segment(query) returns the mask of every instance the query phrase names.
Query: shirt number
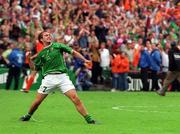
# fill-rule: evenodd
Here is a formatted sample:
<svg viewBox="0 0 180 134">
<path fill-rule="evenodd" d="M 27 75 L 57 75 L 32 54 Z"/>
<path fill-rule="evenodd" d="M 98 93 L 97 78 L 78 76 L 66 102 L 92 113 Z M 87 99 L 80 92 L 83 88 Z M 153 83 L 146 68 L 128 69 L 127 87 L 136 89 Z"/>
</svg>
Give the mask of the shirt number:
<svg viewBox="0 0 180 134">
<path fill-rule="evenodd" d="M 43 88 L 43 92 L 46 92 L 47 91 L 47 87 L 44 86 Z"/>
</svg>

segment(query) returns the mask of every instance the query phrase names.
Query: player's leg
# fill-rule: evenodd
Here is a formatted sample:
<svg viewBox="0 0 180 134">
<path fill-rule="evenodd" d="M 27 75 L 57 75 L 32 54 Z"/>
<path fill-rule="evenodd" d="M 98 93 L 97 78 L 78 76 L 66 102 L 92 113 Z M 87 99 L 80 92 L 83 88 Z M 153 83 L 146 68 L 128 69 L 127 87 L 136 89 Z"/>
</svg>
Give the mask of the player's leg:
<svg viewBox="0 0 180 134">
<path fill-rule="evenodd" d="M 30 119 L 33 114 L 37 109 L 38 107 L 41 103 L 47 96 L 49 94 L 45 94 L 37 93 L 37 95 L 29 110 L 28 113 L 20 118 L 21 121 L 26 121 L 30 120 Z"/>
<path fill-rule="evenodd" d="M 43 78 L 45 79 L 42 79 L 42 82 L 40 88 L 39 87 L 38 92 L 36 98 L 32 104 L 28 112 L 29 113 L 25 115 L 20 118 L 20 120 L 24 121 L 28 121 L 36 110 L 41 103 L 47 96 L 50 92 L 52 92 L 55 87 L 54 81 L 55 83 L 56 81 L 56 79 L 52 79 L 54 78 L 50 75 L 48 75 Z"/>
<path fill-rule="evenodd" d="M 92 119 L 92 118 L 88 113 L 85 107 L 80 99 L 77 94 L 76 90 L 75 89 L 71 89 L 73 90 L 70 90 L 64 93 L 74 104 L 78 112 L 84 117 L 87 122 L 87 123 L 91 124 L 95 124 L 95 120 Z"/>
<path fill-rule="evenodd" d="M 178 73 L 176 72 L 169 71 L 167 74 L 167 75 L 164 81 L 162 89 L 158 90 L 157 93 L 162 96 L 165 96 L 165 92 L 166 92 L 169 85 L 170 84 L 175 80 L 178 75 Z"/>
<path fill-rule="evenodd" d="M 77 95 L 76 91 L 74 90 L 76 89 L 71 89 L 73 90 L 70 90 L 65 93 L 64 93 L 74 104 L 77 110 L 82 116 L 86 116 L 87 115 L 87 111 L 84 106 L 83 104 Z"/>
<path fill-rule="evenodd" d="M 176 73 L 178 72 L 175 72 L 169 71 L 166 78 L 165 79 L 163 84 L 163 88 L 165 91 L 168 87 L 170 83 L 171 84 L 176 78 L 178 74 Z"/>
</svg>

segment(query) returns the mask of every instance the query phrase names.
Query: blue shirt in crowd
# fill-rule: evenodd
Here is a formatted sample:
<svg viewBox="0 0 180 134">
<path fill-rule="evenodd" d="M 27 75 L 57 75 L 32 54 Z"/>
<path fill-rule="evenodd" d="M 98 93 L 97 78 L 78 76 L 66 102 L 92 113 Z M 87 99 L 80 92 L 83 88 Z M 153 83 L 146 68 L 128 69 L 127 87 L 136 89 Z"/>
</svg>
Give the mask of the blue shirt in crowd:
<svg viewBox="0 0 180 134">
<path fill-rule="evenodd" d="M 156 71 L 160 71 L 161 67 L 162 60 L 160 52 L 158 49 L 154 49 L 151 53 L 150 58 L 151 56 L 151 70 Z"/>
<path fill-rule="evenodd" d="M 143 50 L 142 52 L 141 50 L 141 56 L 139 62 L 139 67 L 142 68 L 150 68 L 151 65 L 150 54 L 147 50 Z"/>
<path fill-rule="evenodd" d="M 18 67 L 21 68 L 24 62 L 25 56 L 23 51 L 18 48 L 14 48 L 8 57 L 8 59 L 10 62 L 10 64 L 16 66 L 14 67 Z"/>
</svg>

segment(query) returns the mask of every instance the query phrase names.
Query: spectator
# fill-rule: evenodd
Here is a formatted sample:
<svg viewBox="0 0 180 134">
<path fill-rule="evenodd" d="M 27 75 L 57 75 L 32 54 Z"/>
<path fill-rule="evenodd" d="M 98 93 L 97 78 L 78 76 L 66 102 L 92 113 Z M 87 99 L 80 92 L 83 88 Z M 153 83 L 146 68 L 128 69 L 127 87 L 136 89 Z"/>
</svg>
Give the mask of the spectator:
<svg viewBox="0 0 180 134">
<path fill-rule="evenodd" d="M 158 74 L 160 73 L 162 64 L 162 59 L 160 51 L 156 45 L 154 44 L 151 45 L 152 49 L 151 54 L 150 53 L 151 61 L 151 68 L 150 66 L 151 71 L 152 85 L 152 90 L 154 90 L 155 88 L 156 91 L 159 90 L 160 86 L 159 88 L 158 81 Z"/>
<path fill-rule="evenodd" d="M 109 75 L 110 61 L 110 53 L 108 49 L 107 49 L 105 44 L 103 41 L 100 45 L 99 54 L 100 52 L 100 60 L 101 74 L 101 82 L 105 81 L 103 80 L 107 81 L 108 80 L 110 76 Z"/>
<path fill-rule="evenodd" d="M 92 67 L 92 74 L 91 81 L 94 85 L 97 84 L 98 84 L 98 79 L 100 76 L 100 70 L 101 72 L 100 63 L 100 58 L 99 47 L 99 43 L 97 42 L 94 43 L 96 44 L 93 44 L 90 50 L 91 51 L 92 63 L 93 64 Z"/>
<path fill-rule="evenodd" d="M 94 31 L 92 30 L 90 33 L 89 37 L 88 35 L 89 48 L 91 49 L 93 46 L 93 45 L 97 44 L 98 40 L 96 36 Z"/>
<path fill-rule="evenodd" d="M 167 48 L 164 49 L 163 48 L 161 53 L 162 59 L 162 72 L 165 73 L 165 77 L 168 71 L 169 65 L 168 51 L 170 50 Z"/>
<path fill-rule="evenodd" d="M 165 96 L 167 89 L 170 83 L 171 84 L 176 78 L 180 83 L 180 44 L 177 45 L 176 42 L 174 42 L 171 44 L 171 48 L 169 52 L 168 51 L 169 61 L 169 72 L 168 72 L 166 77 L 164 81 L 162 89 L 158 90 L 157 93 L 162 96 Z"/>
<path fill-rule="evenodd" d="M 80 30 L 78 38 L 78 42 L 81 48 L 89 48 L 88 35 L 90 34 L 88 30 L 87 30 L 83 24 L 80 25 Z"/>
<path fill-rule="evenodd" d="M 133 69 L 132 62 L 133 64 L 133 60 L 134 56 L 133 58 L 134 53 L 134 49 L 133 46 L 134 48 L 132 40 L 128 40 L 127 43 L 127 44 L 124 51 L 125 51 L 126 55 L 127 54 L 130 65 L 130 67 L 129 65 L 130 69 Z"/>
<path fill-rule="evenodd" d="M 6 50 L 2 53 L 2 55 L 7 65 L 9 64 L 8 56 L 9 56 L 12 51 L 15 47 L 15 44 L 12 42 L 10 42 L 7 46 Z"/>
<path fill-rule="evenodd" d="M 69 45 L 70 46 L 72 46 L 74 42 L 74 37 L 72 33 L 72 31 L 69 27 L 68 29 L 67 27 L 66 32 L 64 36 L 64 39 L 65 43 Z"/>
<path fill-rule="evenodd" d="M 139 64 L 141 71 L 140 69 L 141 77 L 141 78 L 143 86 L 142 90 L 144 91 L 148 91 L 149 89 L 148 74 L 148 72 L 151 66 L 150 53 L 148 51 L 147 47 L 144 47 L 142 44 L 141 49 L 141 54 L 139 62 Z M 149 43 L 151 42 L 147 42 L 147 44 L 148 48 L 150 44 Z"/>
<path fill-rule="evenodd" d="M 106 36 L 108 32 L 108 28 L 106 26 L 105 28 L 105 23 L 103 19 L 99 21 L 99 24 L 95 26 L 95 33 L 100 43 L 105 42 L 106 42 Z"/>
<path fill-rule="evenodd" d="M 24 62 L 24 52 L 22 50 L 22 46 L 16 46 L 16 47 L 11 50 L 13 51 L 9 54 L 8 58 L 9 62 L 8 67 L 9 65 L 8 77 L 7 75 L 6 89 L 9 89 L 11 85 L 13 79 L 15 80 L 15 84 L 13 89 L 16 90 L 18 89 L 19 83 L 19 79 L 21 71 L 22 66 Z"/>
<path fill-rule="evenodd" d="M 130 70 L 129 65 L 130 67 L 129 62 L 129 60 L 127 54 L 124 52 L 122 52 L 121 55 L 119 62 L 119 63 L 118 67 L 120 71 L 119 72 L 119 82 L 118 80 L 119 85 L 118 83 L 119 87 L 118 88 L 122 91 L 128 90 L 129 86 L 128 88 L 128 82 L 127 78 L 129 70 Z"/>
<path fill-rule="evenodd" d="M 134 47 L 133 60 L 132 64 L 133 70 L 133 71 L 137 71 L 138 69 L 138 65 L 140 58 L 140 47 L 142 44 L 142 40 L 143 42 L 142 38 L 139 38 L 138 40 L 138 44 L 137 42 Z"/>
<path fill-rule="evenodd" d="M 111 58 L 111 65 L 112 79 L 112 87 L 111 92 L 114 92 L 118 90 L 119 88 L 119 62 L 121 58 L 120 51 L 117 49 L 116 48 Z"/>
<path fill-rule="evenodd" d="M 89 88 L 93 85 L 91 81 L 90 80 L 91 74 L 90 74 L 88 69 L 84 66 L 83 67 L 79 69 L 76 73 L 77 78 L 76 81 L 76 85 L 77 89 L 81 91 L 85 91 L 89 90 Z"/>
</svg>

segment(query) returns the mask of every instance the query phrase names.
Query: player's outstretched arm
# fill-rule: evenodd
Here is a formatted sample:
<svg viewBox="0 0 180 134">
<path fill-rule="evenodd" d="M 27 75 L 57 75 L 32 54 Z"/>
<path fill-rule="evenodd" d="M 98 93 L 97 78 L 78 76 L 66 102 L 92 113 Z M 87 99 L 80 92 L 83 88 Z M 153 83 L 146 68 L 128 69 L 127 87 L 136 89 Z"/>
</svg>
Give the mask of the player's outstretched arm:
<svg viewBox="0 0 180 134">
<path fill-rule="evenodd" d="M 91 62 L 91 61 L 84 58 L 83 55 L 82 55 L 78 52 L 75 50 L 74 49 L 72 53 L 73 55 L 74 56 L 83 60 L 85 63 L 90 64 Z"/>
</svg>

